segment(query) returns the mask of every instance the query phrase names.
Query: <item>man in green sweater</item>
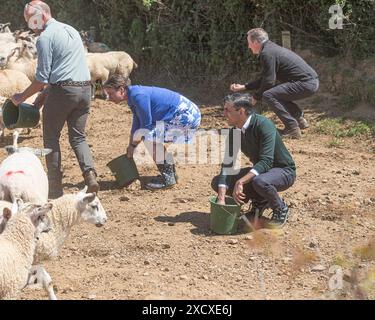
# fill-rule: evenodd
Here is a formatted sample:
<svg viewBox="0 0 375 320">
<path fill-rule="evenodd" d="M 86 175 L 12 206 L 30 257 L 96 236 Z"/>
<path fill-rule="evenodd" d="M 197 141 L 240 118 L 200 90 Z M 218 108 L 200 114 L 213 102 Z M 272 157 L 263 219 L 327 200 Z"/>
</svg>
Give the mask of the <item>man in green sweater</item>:
<svg viewBox="0 0 375 320">
<path fill-rule="evenodd" d="M 220 175 L 215 177 L 212 181 L 212 187 L 218 194 L 217 202 L 225 205 L 225 196 L 230 194 L 239 205 L 252 201 L 252 206 L 250 212 L 250 218 L 261 215 L 266 208 L 270 207 L 274 211 L 268 227 L 282 227 L 288 219 L 289 209 L 279 196 L 278 191 L 284 191 L 294 184 L 296 176 L 296 166 L 273 122 L 265 117 L 254 113 L 251 101 L 252 97 L 248 94 L 235 93 L 226 97 L 224 101 L 224 113 L 229 125 L 234 127 L 230 132 L 226 147 L 225 157 Z M 253 165 L 235 172 L 234 167 L 239 149 L 249 158 Z"/>
</svg>

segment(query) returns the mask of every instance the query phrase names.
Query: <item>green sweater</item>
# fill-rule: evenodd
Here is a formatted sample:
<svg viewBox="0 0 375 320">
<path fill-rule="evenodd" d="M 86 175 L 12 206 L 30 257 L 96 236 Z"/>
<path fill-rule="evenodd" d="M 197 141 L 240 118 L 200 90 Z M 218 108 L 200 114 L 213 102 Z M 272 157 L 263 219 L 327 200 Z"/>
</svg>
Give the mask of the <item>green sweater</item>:
<svg viewBox="0 0 375 320">
<path fill-rule="evenodd" d="M 253 169 L 257 171 L 260 174 L 264 173 L 273 168 L 284 168 L 291 171 L 296 177 L 296 168 L 295 163 L 289 152 L 283 142 L 280 135 L 272 121 L 263 116 L 253 113 L 248 127 L 243 134 L 239 129 L 232 128 L 230 131 L 227 141 L 224 164 L 222 164 L 222 168 L 219 180 L 219 184 L 223 184 L 227 185 L 226 179 L 227 177 L 233 169 L 234 162 L 240 149 L 250 160 L 253 164 Z M 239 130 L 241 138 L 241 145 L 233 143 L 236 136 L 233 130 Z"/>
</svg>

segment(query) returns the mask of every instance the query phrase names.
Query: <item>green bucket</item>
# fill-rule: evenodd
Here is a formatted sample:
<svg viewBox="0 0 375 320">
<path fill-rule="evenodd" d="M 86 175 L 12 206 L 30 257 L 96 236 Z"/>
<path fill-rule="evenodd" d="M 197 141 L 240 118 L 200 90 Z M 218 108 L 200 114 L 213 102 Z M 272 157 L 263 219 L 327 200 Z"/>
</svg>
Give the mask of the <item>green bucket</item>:
<svg viewBox="0 0 375 320">
<path fill-rule="evenodd" d="M 19 128 L 32 128 L 38 125 L 40 118 L 40 114 L 39 109 L 30 104 L 22 103 L 16 107 L 10 99 L 7 99 L 3 105 L 2 110 L 3 121 L 6 128 L 10 129 Z"/>
<path fill-rule="evenodd" d="M 110 161 L 107 165 L 111 171 L 115 176 L 115 178 L 119 187 L 123 187 L 129 185 L 135 180 L 139 178 L 139 175 L 134 159 L 129 159 L 126 155 L 122 155 Z"/>
<path fill-rule="evenodd" d="M 238 225 L 240 213 L 240 206 L 236 204 L 233 198 L 227 196 L 225 200 L 226 205 L 221 205 L 216 203 L 218 197 L 214 196 L 210 198 L 211 207 L 210 216 L 210 229 L 214 232 L 218 234 L 233 234 L 237 232 Z"/>
</svg>

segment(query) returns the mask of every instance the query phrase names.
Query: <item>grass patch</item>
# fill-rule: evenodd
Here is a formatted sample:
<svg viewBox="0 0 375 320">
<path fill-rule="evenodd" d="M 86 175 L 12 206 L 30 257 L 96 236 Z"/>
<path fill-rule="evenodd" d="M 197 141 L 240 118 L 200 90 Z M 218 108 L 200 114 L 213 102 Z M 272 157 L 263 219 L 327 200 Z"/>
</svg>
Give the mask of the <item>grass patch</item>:
<svg viewBox="0 0 375 320">
<path fill-rule="evenodd" d="M 353 265 L 352 264 L 349 260 L 348 258 L 341 254 L 337 254 L 333 259 L 332 261 L 332 265 L 337 265 L 342 267 L 343 268 L 349 269 L 352 268 Z"/>
<path fill-rule="evenodd" d="M 356 121 L 342 118 L 335 118 L 333 119 L 325 119 L 318 123 L 316 127 L 316 132 L 327 135 L 333 136 L 337 138 L 350 137 L 368 135 L 375 135 L 375 123 L 369 122 Z M 337 141 L 333 142 L 333 146 L 339 142 Z"/>
<path fill-rule="evenodd" d="M 333 138 L 328 144 L 328 147 L 331 148 L 342 148 L 344 144 L 343 145 L 343 141 L 337 138 Z"/>
</svg>

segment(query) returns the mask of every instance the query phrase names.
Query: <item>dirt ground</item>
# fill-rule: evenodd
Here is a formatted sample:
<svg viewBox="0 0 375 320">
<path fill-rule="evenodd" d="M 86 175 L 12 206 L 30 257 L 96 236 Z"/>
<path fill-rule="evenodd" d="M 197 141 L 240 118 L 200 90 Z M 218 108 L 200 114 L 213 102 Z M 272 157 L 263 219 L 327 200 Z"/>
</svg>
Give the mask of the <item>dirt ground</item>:
<svg viewBox="0 0 375 320">
<path fill-rule="evenodd" d="M 311 127 L 305 131 L 301 141 L 285 141 L 297 164 L 298 178 L 294 186 L 282 194 L 292 211 L 289 221 L 283 229 L 277 232 L 265 229 L 250 233 L 241 232 L 235 235 L 214 235 L 209 228 L 210 196 L 215 195 L 210 187 L 211 178 L 219 173 L 219 164 L 178 165 L 179 183 L 175 188 L 160 192 L 153 192 L 143 189 L 118 189 L 106 163 L 123 153 L 127 145 L 131 123 L 131 113 L 126 107 L 99 100 L 94 101 L 87 129 L 87 135 L 96 164 L 101 188 L 99 196 L 110 220 L 101 228 L 86 224 L 75 226 L 58 259 L 44 264 L 54 281 L 57 297 L 62 300 L 69 299 L 349 299 L 374 298 L 375 276 L 375 166 L 374 141 L 369 138 L 345 138 L 340 148 L 329 148 L 330 137 L 314 132 L 314 128 L 321 115 L 311 107 L 312 99 L 303 102 Z M 73 152 L 68 145 L 67 133 L 65 128 L 61 140 L 63 153 L 64 193 L 75 192 L 82 187 L 82 177 Z M 202 128 L 227 127 L 219 106 L 202 106 Z M 43 143 L 41 129 L 34 129 L 30 136 L 23 136 L 20 145 L 38 147 Z M 20 299 L 47 299 L 46 295 L 42 290 L 24 289 Z M 339 273 L 329 273 L 336 264 L 342 267 L 344 281 L 334 289 L 329 285 Z M 157 173 L 156 167 L 143 165 L 139 167 L 142 183 Z M 3 145 L 12 143 L 9 136 Z M 1 151 L 1 158 L 5 158 L 5 152 Z"/>
</svg>

